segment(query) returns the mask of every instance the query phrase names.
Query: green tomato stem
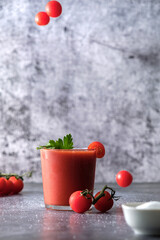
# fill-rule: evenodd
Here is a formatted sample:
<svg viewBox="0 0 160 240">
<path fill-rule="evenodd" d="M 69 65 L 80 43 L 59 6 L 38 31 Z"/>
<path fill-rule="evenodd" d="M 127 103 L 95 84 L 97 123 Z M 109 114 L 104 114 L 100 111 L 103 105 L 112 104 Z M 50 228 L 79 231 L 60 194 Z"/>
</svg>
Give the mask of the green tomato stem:
<svg viewBox="0 0 160 240">
<path fill-rule="evenodd" d="M 30 178 L 31 177 L 33 172 L 31 171 L 29 172 L 27 172 L 22 175 L 20 175 L 13 173 L 8 173 L 10 174 L 4 173 L 0 173 L 0 177 L 6 177 L 4 178 L 8 179 L 13 176 L 17 179 L 22 179 L 22 181 L 24 176 L 28 178 Z"/>
<path fill-rule="evenodd" d="M 93 205 L 97 203 L 96 202 L 102 197 L 105 196 L 104 190 L 105 191 L 106 189 L 110 189 L 111 191 L 111 196 L 109 200 L 113 198 L 114 198 L 115 193 L 115 189 L 114 191 L 111 187 L 109 187 L 106 185 L 105 185 L 99 194 L 96 198 L 94 198 L 92 203 Z"/>
<path fill-rule="evenodd" d="M 81 195 L 85 196 L 88 200 L 89 199 L 93 198 L 94 200 L 94 197 L 92 193 L 92 189 L 90 192 L 88 189 L 85 189 L 85 190 L 81 192 Z M 90 197 L 86 196 L 88 195 L 92 197 Z"/>
</svg>

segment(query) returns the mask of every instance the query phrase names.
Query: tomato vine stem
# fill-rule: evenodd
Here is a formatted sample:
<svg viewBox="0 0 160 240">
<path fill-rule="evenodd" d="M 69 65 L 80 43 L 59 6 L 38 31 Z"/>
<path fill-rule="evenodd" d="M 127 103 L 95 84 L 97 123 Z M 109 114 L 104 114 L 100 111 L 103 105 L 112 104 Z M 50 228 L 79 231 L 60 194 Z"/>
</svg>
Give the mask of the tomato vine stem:
<svg viewBox="0 0 160 240">
<path fill-rule="evenodd" d="M 5 173 L 1 173 L 0 171 L 0 177 L 6 177 L 4 178 L 8 179 L 13 176 L 17 179 L 22 179 L 23 180 L 24 175 L 25 177 L 30 178 L 32 175 L 33 171 L 30 171 L 25 173 L 21 175 L 20 175 L 13 173 L 8 173 L 10 174 Z"/>
<path fill-rule="evenodd" d="M 104 190 L 105 191 L 107 189 L 111 190 L 111 196 L 109 200 L 113 198 L 114 200 L 118 200 L 119 198 L 120 197 L 116 197 L 115 194 L 115 190 L 110 187 L 106 185 L 105 185 L 99 194 L 96 198 L 93 198 L 93 202 L 92 203 L 93 205 L 97 203 L 96 202 L 102 197 L 105 196 Z"/>
<path fill-rule="evenodd" d="M 94 198 L 92 194 L 92 190 L 90 191 L 87 189 L 86 189 L 82 191 L 81 194 L 83 196 L 87 198 L 87 199 L 91 199 L 92 198 L 90 197 Z M 88 195 L 91 196 L 91 197 L 86 196 Z"/>
</svg>

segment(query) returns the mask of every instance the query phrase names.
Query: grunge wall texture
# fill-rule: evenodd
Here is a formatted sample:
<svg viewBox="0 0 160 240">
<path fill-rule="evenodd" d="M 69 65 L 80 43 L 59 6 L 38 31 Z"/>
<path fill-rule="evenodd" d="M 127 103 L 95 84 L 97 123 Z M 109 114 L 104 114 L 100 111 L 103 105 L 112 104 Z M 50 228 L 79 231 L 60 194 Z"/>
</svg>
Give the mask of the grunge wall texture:
<svg viewBox="0 0 160 240">
<path fill-rule="evenodd" d="M 37 26 L 34 21 L 34 17 L 37 12 L 44 10 L 48 1 L 32 0 L 15 1 L 0 0 L 0 19 L 1 23 L 0 30 L 0 170 L 8 172 L 20 172 L 31 169 L 36 170 L 31 181 L 41 182 L 41 169 L 39 151 L 35 150 L 38 145 L 46 143 L 50 139 L 56 139 L 68 133 L 72 133 L 76 147 L 86 147 L 93 141 L 101 141 L 106 146 L 106 156 L 102 159 L 97 159 L 96 182 L 114 182 L 116 173 L 120 170 L 126 169 L 132 172 L 135 182 L 152 181 L 160 181 L 160 50 L 160 1 L 144 0 L 139 1 L 97 0 L 88 1 L 84 0 L 61 0 L 63 15 L 57 19 L 52 19 L 48 26 L 42 27 Z"/>
</svg>

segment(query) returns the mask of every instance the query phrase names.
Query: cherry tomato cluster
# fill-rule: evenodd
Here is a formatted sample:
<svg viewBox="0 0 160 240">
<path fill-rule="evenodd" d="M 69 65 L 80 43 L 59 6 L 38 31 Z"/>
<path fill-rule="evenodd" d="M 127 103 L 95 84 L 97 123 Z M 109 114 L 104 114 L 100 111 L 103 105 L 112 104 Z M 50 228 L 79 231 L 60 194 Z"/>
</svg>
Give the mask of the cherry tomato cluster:
<svg viewBox="0 0 160 240">
<path fill-rule="evenodd" d="M 77 191 L 71 194 L 70 198 L 69 199 L 69 203 L 72 210 L 78 213 L 83 213 L 87 211 L 91 206 L 92 204 L 98 210 L 103 213 L 109 210 L 113 207 L 114 201 L 112 200 L 117 200 L 120 198 L 115 196 L 115 190 L 114 190 L 106 185 L 100 192 L 97 192 L 95 196 L 92 195 L 92 191 L 87 190 L 81 191 Z M 116 178 L 117 184 L 121 187 L 128 187 L 132 182 L 133 178 L 129 171 L 125 171 L 127 170 L 122 170 L 117 173 Z M 96 158 L 100 158 L 104 157 L 105 153 L 105 148 L 103 144 L 99 142 L 92 142 L 88 147 L 88 149 L 92 149 L 96 150 Z M 111 195 L 107 190 L 106 192 L 106 188 L 111 190 Z"/>
<path fill-rule="evenodd" d="M 116 200 L 117 200 L 120 198 L 115 196 L 115 190 L 114 190 L 106 185 L 105 185 L 102 191 L 97 192 L 95 196 L 92 195 L 92 191 L 87 190 L 87 189 L 83 191 L 77 191 L 71 194 L 70 198 L 69 199 L 69 203 L 72 210 L 78 213 L 83 213 L 87 211 L 91 206 L 92 204 L 98 210 L 103 213 L 111 209 L 114 203 L 113 199 Z M 107 191 L 106 190 L 106 189 L 110 189 L 111 190 L 111 194 Z"/>
<path fill-rule="evenodd" d="M 42 25 L 47 25 L 50 21 L 50 17 L 55 18 L 59 17 L 60 16 L 62 12 L 62 8 L 61 4 L 57 1 L 53 0 L 55 1 L 52 1 L 48 2 L 45 8 L 46 12 L 38 12 L 35 17 L 35 22 L 38 24 L 36 25 L 44 26 Z"/>
<path fill-rule="evenodd" d="M 30 172 L 27 172 L 22 175 L 14 174 L 0 173 L 0 196 L 6 196 L 20 193 L 22 190 L 24 186 L 23 179 L 24 176 L 28 178 L 30 178 L 32 175 L 32 171 L 28 171 Z"/>
<path fill-rule="evenodd" d="M 6 177 L 0 177 L 0 196 L 5 196 L 10 195 L 17 194 L 22 191 L 22 190 L 24 186 L 22 178 L 16 178 L 15 176 L 11 176 L 10 178 L 9 176 L 9 179 L 4 178 Z"/>
</svg>

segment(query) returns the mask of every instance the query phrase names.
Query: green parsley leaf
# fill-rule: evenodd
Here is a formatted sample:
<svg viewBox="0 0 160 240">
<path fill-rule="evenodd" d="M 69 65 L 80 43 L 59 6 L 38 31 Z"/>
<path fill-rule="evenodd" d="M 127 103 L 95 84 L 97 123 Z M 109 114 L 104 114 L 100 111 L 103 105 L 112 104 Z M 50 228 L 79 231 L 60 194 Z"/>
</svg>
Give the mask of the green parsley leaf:
<svg viewBox="0 0 160 240">
<path fill-rule="evenodd" d="M 63 145 L 64 147 L 62 148 L 67 149 L 72 149 L 73 147 L 73 141 L 72 136 L 73 135 L 69 134 L 65 136 L 64 135 L 63 141 Z"/>
<path fill-rule="evenodd" d="M 73 149 L 73 139 L 71 134 L 67 134 L 69 135 L 64 136 L 63 140 L 59 138 L 57 141 L 51 140 L 49 140 L 49 143 L 45 144 L 47 145 L 37 147 L 37 149 Z"/>
</svg>

